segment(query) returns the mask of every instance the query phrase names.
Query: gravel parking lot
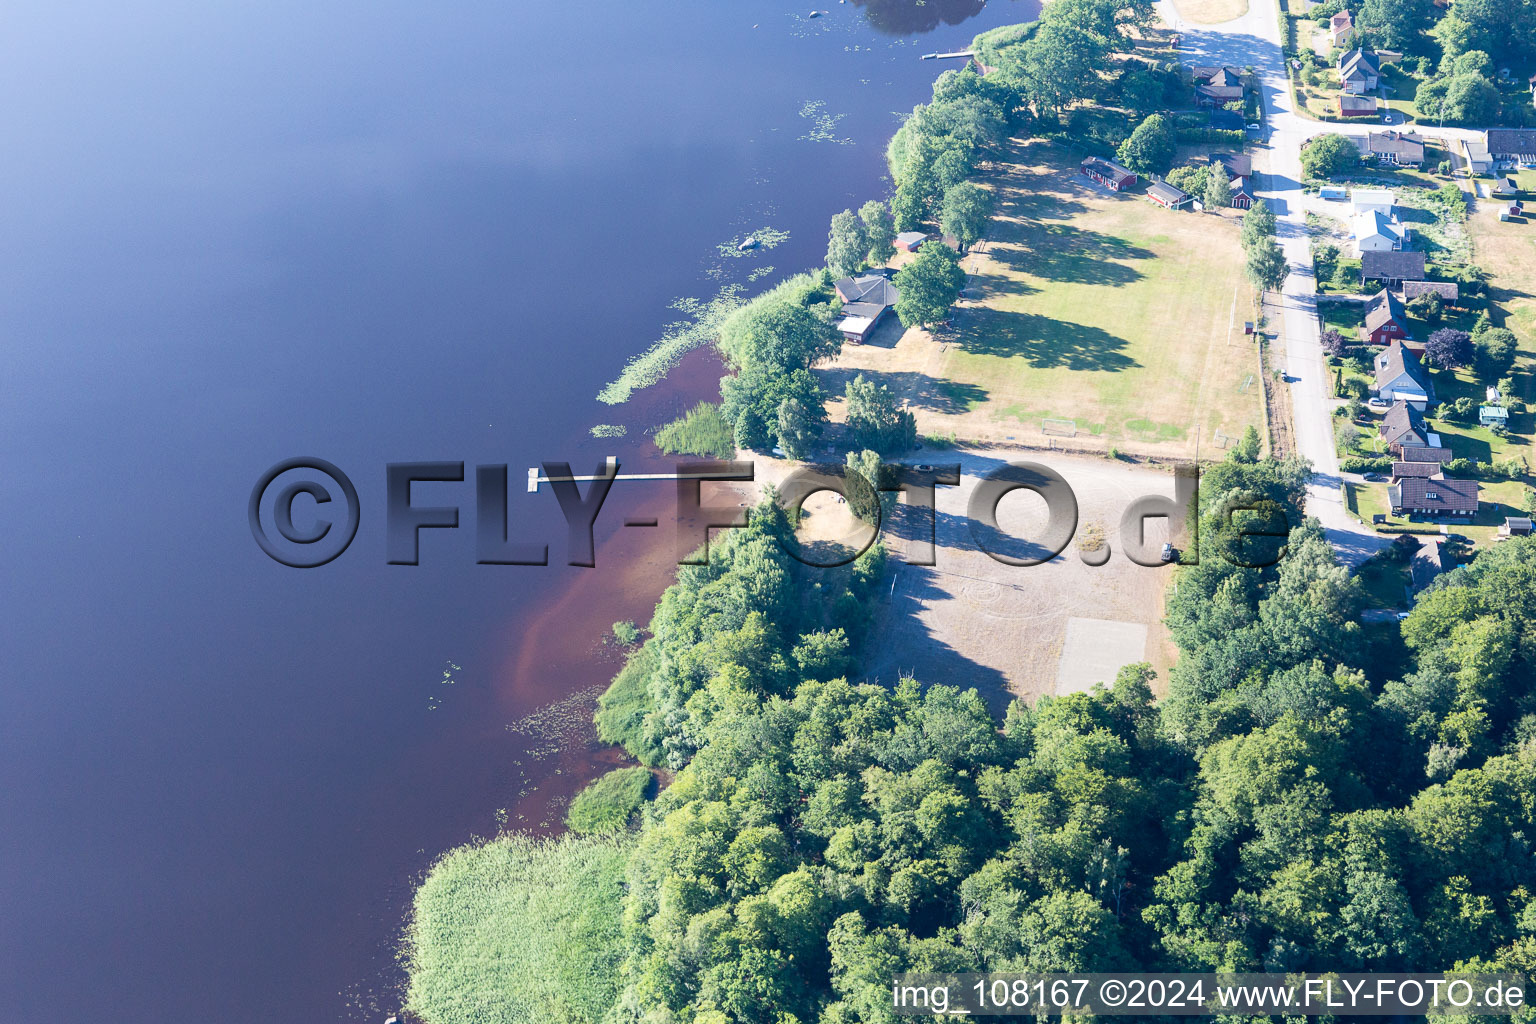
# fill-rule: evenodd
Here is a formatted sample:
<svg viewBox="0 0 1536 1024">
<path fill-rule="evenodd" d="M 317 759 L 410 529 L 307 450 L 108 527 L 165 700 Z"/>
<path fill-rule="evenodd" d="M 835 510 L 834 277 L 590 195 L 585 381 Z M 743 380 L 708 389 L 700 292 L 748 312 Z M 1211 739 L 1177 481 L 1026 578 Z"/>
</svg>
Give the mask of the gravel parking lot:
<svg viewBox="0 0 1536 1024">
<path fill-rule="evenodd" d="M 1170 469 L 1020 449 L 990 448 L 986 450 L 934 453 L 926 460 L 938 464 L 962 463 L 961 486 L 937 489 L 934 566 L 910 565 L 903 559 L 924 532 L 924 517 L 908 505 L 898 507 L 881 530 L 896 564 L 865 659 L 869 674 L 888 684 L 907 674 L 926 682 L 976 687 L 999 709 L 1015 695 L 1028 698 L 1086 688 L 1098 681 L 1110 682 L 1120 665 L 1147 660 L 1159 671 L 1159 690 L 1175 654 L 1161 621 L 1164 594 L 1173 570 L 1168 566 L 1143 567 L 1126 559 L 1118 528 L 1128 503 L 1146 495 L 1173 496 L 1174 482 Z M 1080 516 L 1073 541 L 1054 559 L 1030 566 L 1007 565 L 982 550 L 966 510 L 981 477 L 1007 462 L 1034 462 L 1065 477 L 1076 497 Z M 1029 491 L 1013 491 L 998 504 L 998 527 L 1012 538 L 1042 537 L 1046 520 L 1044 499 Z M 824 494 L 807 501 L 813 535 L 828 537 L 854 525 L 845 505 Z M 792 467 L 787 463 L 759 462 L 759 481 L 778 481 Z M 1166 520 L 1147 521 L 1147 543 L 1157 546 L 1167 537 Z M 1027 554 L 1031 545 L 1016 539 L 1015 554 Z"/>
</svg>

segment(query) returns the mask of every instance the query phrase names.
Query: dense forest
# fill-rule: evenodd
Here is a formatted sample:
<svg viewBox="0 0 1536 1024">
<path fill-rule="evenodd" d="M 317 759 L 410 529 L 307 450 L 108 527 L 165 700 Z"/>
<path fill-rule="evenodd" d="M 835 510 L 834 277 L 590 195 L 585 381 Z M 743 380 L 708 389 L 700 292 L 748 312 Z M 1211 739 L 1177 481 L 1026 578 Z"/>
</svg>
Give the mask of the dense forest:
<svg viewBox="0 0 1536 1024">
<path fill-rule="evenodd" d="M 1362 635 L 1359 588 L 1300 509 L 1305 469 L 1299 463 L 1232 459 L 1208 470 L 1201 487 L 1199 563 L 1178 569 L 1166 617 L 1182 655 L 1158 702 L 1149 669 L 1134 665 L 1094 692 L 1013 704 L 999 723 L 978 696 L 937 679 L 858 683 L 857 647 L 885 564 L 878 548 L 843 570 L 809 569 L 784 554 L 791 524 L 769 497 L 747 530 L 729 531 L 706 566 L 684 567 L 598 712 L 601 731 L 641 760 L 676 772 L 628 832 L 539 844 L 513 836 L 448 855 L 420 892 L 409 954 L 412 1006 L 433 1024 L 504 1020 L 793 1024 L 890 1021 L 888 978 L 899 970 L 1432 970 L 1455 967 L 1536 969 L 1536 705 L 1527 686 L 1536 650 L 1536 540 L 1510 540 L 1441 578 L 1387 643 Z M 1276 565 L 1244 568 L 1266 560 L 1224 508 L 1237 498 L 1292 525 Z M 556 1000 L 542 978 L 551 954 L 521 954 L 529 936 L 547 936 L 568 978 Z M 1378 671 L 1383 648 L 1402 651 L 1389 679 Z M 568 899 L 548 899 L 549 878 L 564 878 Z"/>
</svg>

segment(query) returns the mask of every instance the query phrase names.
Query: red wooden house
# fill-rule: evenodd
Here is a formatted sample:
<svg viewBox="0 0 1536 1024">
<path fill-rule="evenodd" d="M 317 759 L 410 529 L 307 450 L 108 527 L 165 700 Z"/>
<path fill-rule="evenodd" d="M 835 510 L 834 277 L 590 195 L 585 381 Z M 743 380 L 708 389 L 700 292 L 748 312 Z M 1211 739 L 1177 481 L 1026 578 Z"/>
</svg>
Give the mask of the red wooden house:
<svg viewBox="0 0 1536 1024">
<path fill-rule="evenodd" d="M 1383 288 L 1366 306 L 1364 326 L 1368 340 L 1375 344 L 1386 345 L 1394 341 L 1400 341 L 1408 336 L 1406 312 L 1401 301 L 1390 290 Z"/>
<path fill-rule="evenodd" d="M 1112 190 L 1117 192 L 1137 183 L 1137 174 L 1117 164 L 1097 157 L 1089 157 L 1082 162 L 1081 167 L 1082 172 L 1091 179 Z"/>
</svg>

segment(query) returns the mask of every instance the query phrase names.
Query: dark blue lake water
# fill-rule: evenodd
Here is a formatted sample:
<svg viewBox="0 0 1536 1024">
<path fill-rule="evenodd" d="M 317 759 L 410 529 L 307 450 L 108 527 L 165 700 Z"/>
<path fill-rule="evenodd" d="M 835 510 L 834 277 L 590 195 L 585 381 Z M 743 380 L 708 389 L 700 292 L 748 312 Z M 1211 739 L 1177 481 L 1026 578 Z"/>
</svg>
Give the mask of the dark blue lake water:
<svg viewBox="0 0 1536 1024">
<path fill-rule="evenodd" d="M 710 393 L 720 368 L 704 353 L 626 405 L 604 407 L 593 396 L 674 319 L 668 303 L 742 282 L 751 291 L 821 261 L 830 214 L 884 192 L 883 143 L 944 66 L 918 54 L 964 47 L 977 30 L 1034 16 L 1033 0 L 830 3 L 821 19 L 780 2 L 374 3 L 169 3 L 10 4 L 0 56 L 0 500 L 4 570 L 0 606 L 0 1018 L 18 1024 L 376 1020 L 397 1005 L 394 951 L 412 882 L 441 850 L 499 827 L 557 828 L 562 799 L 614 757 L 586 742 L 592 695 L 619 662 L 600 634 L 618 618 L 646 619 L 669 570 L 671 531 L 623 530 L 625 513 L 669 508 L 665 490 L 616 491 L 598 527 L 598 568 L 569 568 L 554 497 L 520 493 L 522 473 L 540 460 L 648 459 L 644 431 Z M 385 565 L 384 464 L 427 458 L 512 465 L 514 527 L 551 544 L 551 568 L 475 566 L 473 483 L 418 485 L 416 503 L 460 505 L 464 529 L 424 533 L 419 567 Z M 286 569 L 258 550 L 246 522 L 247 494 L 267 467 L 291 455 L 321 455 L 356 480 L 363 516 L 352 548 L 320 570 Z M 790 233 L 777 249 L 725 259 L 719 245 L 763 226 Z M 597 423 L 626 425 L 625 440 L 592 439 Z"/>
</svg>

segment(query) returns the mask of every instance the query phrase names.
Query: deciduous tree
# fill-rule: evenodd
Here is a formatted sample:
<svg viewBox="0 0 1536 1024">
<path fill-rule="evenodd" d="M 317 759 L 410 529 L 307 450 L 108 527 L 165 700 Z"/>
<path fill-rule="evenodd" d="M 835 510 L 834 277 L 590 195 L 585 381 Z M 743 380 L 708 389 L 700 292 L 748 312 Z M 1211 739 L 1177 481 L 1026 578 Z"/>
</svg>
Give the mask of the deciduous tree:
<svg viewBox="0 0 1536 1024">
<path fill-rule="evenodd" d="M 944 319 L 963 285 L 965 276 L 959 265 L 958 255 L 940 242 L 930 241 L 920 247 L 914 260 L 897 273 L 894 280 L 900 294 L 895 307 L 903 326 L 927 326 Z"/>
<path fill-rule="evenodd" d="M 825 263 L 834 276 L 843 277 L 853 275 L 863 264 L 870 249 L 870 240 L 863 221 L 850 210 L 845 210 L 832 216 L 829 234 L 829 244 Z"/>
<path fill-rule="evenodd" d="M 949 188 L 944 195 L 941 217 L 941 230 L 959 241 L 961 247 L 967 249 L 984 235 L 992 212 L 993 198 L 990 191 L 972 182 L 962 182 Z"/>
</svg>

